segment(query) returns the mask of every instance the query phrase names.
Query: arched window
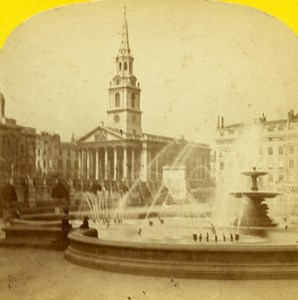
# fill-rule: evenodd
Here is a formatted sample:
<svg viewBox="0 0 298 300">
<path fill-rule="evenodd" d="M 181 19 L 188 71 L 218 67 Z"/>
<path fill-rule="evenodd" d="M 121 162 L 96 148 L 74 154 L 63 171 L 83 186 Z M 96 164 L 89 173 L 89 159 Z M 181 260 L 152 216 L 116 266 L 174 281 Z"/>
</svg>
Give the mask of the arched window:
<svg viewBox="0 0 298 300">
<path fill-rule="evenodd" d="M 120 95 L 121 94 L 117 93 L 115 95 L 115 107 L 120 107 Z"/>
<path fill-rule="evenodd" d="M 124 69 L 126 72 L 127 68 L 127 62 L 124 62 Z"/>
<path fill-rule="evenodd" d="M 131 74 L 132 72 L 132 63 L 129 63 L 129 70 Z"/>
<path fill-rule="evenodd" d="M 119 68 L 120 72 L 122 68 L 122 65 L 120 61 L 119 63 Z"/>
</svg>

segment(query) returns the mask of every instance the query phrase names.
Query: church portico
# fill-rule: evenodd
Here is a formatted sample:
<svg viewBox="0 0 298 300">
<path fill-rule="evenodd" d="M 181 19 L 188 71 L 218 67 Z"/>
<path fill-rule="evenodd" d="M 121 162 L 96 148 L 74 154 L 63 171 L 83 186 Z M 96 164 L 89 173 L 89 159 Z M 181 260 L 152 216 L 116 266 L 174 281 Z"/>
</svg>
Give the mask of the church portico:
<svg viewBox="0 0 298 300">
<path fill-rule="evenodd" d="M 80 173 L 80 177 L 85 179 L 108 180 L 133 180 L 137 177 L 136 166 L 138 159 L 135 155 L 141 151 L 138 145 L 134 145 L 122 142 L 104 144 L 100 143 L 100 144 L 95 143 L 87 145 L 80 149 L 79 157 Z"/>
</svg>

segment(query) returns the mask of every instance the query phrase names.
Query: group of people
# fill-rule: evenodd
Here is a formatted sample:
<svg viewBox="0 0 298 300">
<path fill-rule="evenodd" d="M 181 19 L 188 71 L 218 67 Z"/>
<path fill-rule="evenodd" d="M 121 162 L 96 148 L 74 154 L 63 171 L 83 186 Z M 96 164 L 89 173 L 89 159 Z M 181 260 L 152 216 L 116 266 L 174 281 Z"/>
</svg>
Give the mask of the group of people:
<svg viewBox="0 0 298 300">
<path fill-rule="evenodd" d="M 67 239 L 67 236 L 68 234 L 73 228 L 72 224 L 69 221 L 69 211 L 68 209 L 64 209 L 64 215 L 62 219 L 61 224 L 62 231 L 64 234 L 64 238 Z M 89 227 L 89 220 L 88 216 L 84 216 L 82 222 L 82 224 L 78 227 L 81 229 L 88 229 Z"/>
<path fill-rule="evenodd" d="M 199 242 L 202 242 L 203 238 L 202 233 L 200 233 L 198 237 L 197 233 L 194 233 L 193 236 L 193 240 L 195 241 L 199 240 Z M 239 234 L 235 234 L 235 237 L 231 232 L 230 237 L 230 241 L 233 242 L 235 238 L 235 241 L 239 241 L 240 240 L 240 236 Z M 209 234 L 207 231 L 206 236 L 206 242 L 209 242 Z M 215 233 L 214 241 L 215 239 L 215 242 L 218 242 L 218 237 Z M 226 237 L 224 233 L 223 234 L 223 241 L 226 242 Z"/>
</svg>

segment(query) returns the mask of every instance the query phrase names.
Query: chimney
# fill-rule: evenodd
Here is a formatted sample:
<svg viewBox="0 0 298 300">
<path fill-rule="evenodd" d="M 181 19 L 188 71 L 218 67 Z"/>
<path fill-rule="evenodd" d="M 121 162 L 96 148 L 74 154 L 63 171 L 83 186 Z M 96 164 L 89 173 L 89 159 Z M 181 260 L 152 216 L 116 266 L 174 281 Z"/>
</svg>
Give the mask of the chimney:
<svg viewBox="0 0 298 300">
<path fill-rule="evenodd" d="M 221 122 L 221 128 L 224 128 L 224 117 L 222 115 Z"/>
</svg>

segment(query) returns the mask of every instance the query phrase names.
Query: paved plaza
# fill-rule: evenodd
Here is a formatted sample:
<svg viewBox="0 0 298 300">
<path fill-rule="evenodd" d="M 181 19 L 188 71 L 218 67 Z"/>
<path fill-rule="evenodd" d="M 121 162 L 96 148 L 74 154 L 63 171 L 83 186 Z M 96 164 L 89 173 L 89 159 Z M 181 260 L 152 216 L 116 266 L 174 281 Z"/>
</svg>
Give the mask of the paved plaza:
<svg viewBox="0 0 298 300">
<path fill-rule="evenodd" d="M 227 299 L 231 300 L 242 299 L 260 299 L 264 300 L 281 299 L 297 299 L 298 289 L 298 280 L 252 281 L 234 281 L 202 280 L 153 277 L 111 273 L 93 269 L 86 268 L 71 264 L 63 258 L 62 252 L 41 249 L 19 248 L 10 248 L 0 247 L 0 299 L 44 300 L 51 299 L 57 300 L 78 299 L 98 300 L 111 299 L 151 299 L 155 300 L 162 299 Z"/>
</svg>

